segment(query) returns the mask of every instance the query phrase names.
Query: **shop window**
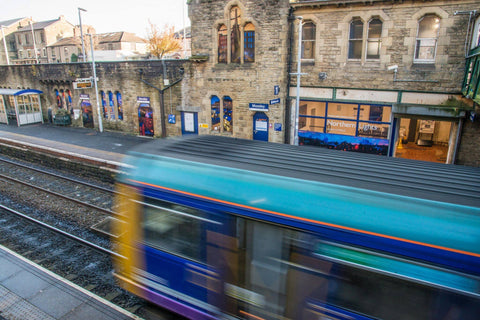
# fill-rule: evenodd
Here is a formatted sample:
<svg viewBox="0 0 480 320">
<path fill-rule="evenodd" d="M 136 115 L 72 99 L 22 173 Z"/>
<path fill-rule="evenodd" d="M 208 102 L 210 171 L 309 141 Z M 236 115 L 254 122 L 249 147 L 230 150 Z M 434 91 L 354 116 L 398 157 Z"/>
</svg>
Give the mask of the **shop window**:
<svg viewBox="0 0 480 320">
<path fill-rule="evenodd" d="M 313 102 L 303 103 L 299 108 L 299 113 L 302 115 L 299 119 L 299 130 L 305 130 L 313 132 L 324 132 L 325 128 L 325 122 L 326 102 Z"/>
<path fill-rule="evenodd" d="M 367 45 L 366 50 L 366 59 L 379 59 L 380 57 L 381 38 L 382 28 L 382 22 L 380 19 L 376 18 L 370 21 L 368 25 Z"/>
<path fill-rule="evenodd" d="M 388 140 L 391 123 L 391 106 L 371 105 L 365 105 L 350 103 L 327 102 L 311 101 L 301 101 L 299 112 L 299 143 L 304 144 L 321 146 L 334 149 L 347 150 L 387 155 L 388 150 L 389 140 Z"/>
<path fill-rule="evenodd" d="M 122 97 L 121 93 L 117 91 L 115 95 L 116 95 L 117 109 L 118 120 L 123 120 L 123 106 Z"/>
<path fill-rule="evenodd" d="M 218 63 L 227 63 L 227 55 L 228 51 L 227 46 L 228 41 L 227 38 L 227 28 L 225 25 L 221 25 L 218 29 Z"/>
<path fill-rule="evenodd" d="M 220 99 L 216 96 L 212 96 L 211 99 L 211 130 L 214 131 L 220 131 L 220 125 L 221 127 L 220 118 Z"/>
<path fill-rule="evenodd" d="M 362 55 L 363 32 L 363 22 L 358 18 L 351 21 L 350 26 L 349 38 L 349 42 L 348 59 L 361 59 Z"/>
<path fill-rule="evenodd" d="M 241 41 L 240 26 L 241 12 L 238 7 L 235 6 L 230 9 L 230 17 L 231 39 L 231 63 L 241 63 L 241 53 L 240 55 L 241 47 Z"/>
<path fill-rule="evenodd" d="M 253 24 L 248 22 L 245 26 L 244 31 L 244 62 L 254 62 L 255 60 L 255 28 Z"/>
<path fill-rule="evenodd" d="M 223 130 L 226 132 L 233 132 L 233 101 L 230 97 L 226 96 L 223 99 Z"/>
<path fill-rule="evenodd" d="M 426 63 L 435 61 L 437 43 L 439 31 L 440 22 L 440 18 L 435 15 L 426 15 L 419 20 L 417 34 L 415 52 L 415 62 L 419 62 Z"/>
<path fill-rule="evenodd" d="M 302 33 L 302 45 L 301 58 L 304 59 L 308 59 L 313 60 L 315 57 L 315 45 L 316 31 L 316 27 L 314 23 L 312 22 L 305 22 L 303 26 Z"/>
</svg>

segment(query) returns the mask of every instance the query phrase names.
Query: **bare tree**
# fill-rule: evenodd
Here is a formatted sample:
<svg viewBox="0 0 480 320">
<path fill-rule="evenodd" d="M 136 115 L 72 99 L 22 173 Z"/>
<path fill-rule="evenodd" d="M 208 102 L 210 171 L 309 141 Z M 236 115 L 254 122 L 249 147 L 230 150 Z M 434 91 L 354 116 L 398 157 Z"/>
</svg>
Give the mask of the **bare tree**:
<svg viewBox="0 0 480 320">
<path fill-rule="evenodd" d="M 157 26 L 149 21 L 150 29 L 147 36 L 147 43 L 148 49 L 151 54 L 157 58 L 162 59 L 166 54 L 178 51 L 182 49 L 182 44 L 179 39 L 175 38 L 174 27 L 166 25 L 163 30 L 159 30 Z"/>
</svg>

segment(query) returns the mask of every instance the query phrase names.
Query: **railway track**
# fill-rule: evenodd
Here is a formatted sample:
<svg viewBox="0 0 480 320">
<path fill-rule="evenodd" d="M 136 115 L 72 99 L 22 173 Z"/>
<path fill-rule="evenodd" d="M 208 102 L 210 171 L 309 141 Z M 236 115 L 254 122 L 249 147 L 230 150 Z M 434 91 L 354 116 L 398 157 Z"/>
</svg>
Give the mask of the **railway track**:
<svg viewBox="0 0 480 320">
<path fill-rule="evenodd" d="M 111 260 L 112 255 L 117 255 L 113 250 L 109 235 L 108 221 L 116 215 L 111 209 L 115 192 L 112 186 L 103 185 L 44 168 L 40 168 L 7 159 L 0 158 L 0 224 L 1 244 L 59 275 L 129 311 L 147 319 L 176 319 L 175 315 L 152 306 L 117 286 L 112 274 L 113 268 Z"/>
</svg>

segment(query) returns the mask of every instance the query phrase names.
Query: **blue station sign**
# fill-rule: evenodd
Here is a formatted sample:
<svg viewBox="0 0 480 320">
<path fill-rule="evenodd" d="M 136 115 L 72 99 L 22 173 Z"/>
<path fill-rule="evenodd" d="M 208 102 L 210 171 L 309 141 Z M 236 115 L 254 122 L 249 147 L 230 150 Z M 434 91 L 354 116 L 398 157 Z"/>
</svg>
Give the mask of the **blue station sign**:
<svg viewBox="0 0 480 320">
<path fill-rule="evenodd" d="M 254 111 L 267 111 L 269 110 L 269 106 L 268 104 L 256 103 L 250 103 L 249 106 L 249 110 Z"/>
<path fill-rule="evenodd" d="M 277 98 L 269 101 L 270 105 L 279 104 L 280 102 L 280 98 Z"/>
</svg>

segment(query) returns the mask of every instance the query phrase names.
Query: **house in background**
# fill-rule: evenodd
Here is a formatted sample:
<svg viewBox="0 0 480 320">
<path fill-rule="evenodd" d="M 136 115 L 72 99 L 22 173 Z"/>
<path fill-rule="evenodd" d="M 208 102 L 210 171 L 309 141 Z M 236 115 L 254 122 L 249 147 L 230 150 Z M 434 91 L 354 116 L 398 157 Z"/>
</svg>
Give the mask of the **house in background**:
<svg viewBox="0 0 480 320">
<path fill-rule="evenodd" d="M 39 22 L 32 22 L 14 32 L 17 50 L 17 58 L 12 63 L 19 64 L 42 63 L 48 63 L 47 46 L 54 43 L 63 38 L 74 36 L 74 25 L 64 19 L 63 15 L 58 18 L 59 19 Z"/>
<path fill-rule="evenodd" d="M 17 30 L 29 25 L 29 21 L 32 19 L 23 17 L 4 21 L 0 21 L 0 26 L 1 30 L 0 35 L 1 44 L 0 57 L 0 65 L 4 65 L 9 64 L 14 60 L 18 59 L 16 42 L 14 32 L 18 31 Z"/>
<path fill-rule="evenodd" d="M 99 34 L 95 35 L 94 40 L 94 52 L 96 61 L 117 61 L 139 59 L 145 59 L 147 51 L 146 49 L 147 45 L 145 40 L 137 36 L 133 33 L 126 32 L 120 31 L 122 32 L 115 32 Z M 87 52 L 87 60 L 92 61 L 89 52 Z"/>
<path fill-rule="evenodd" d="M 184 59 L 191 56 L 191 27 L 187 27 L 178 31 L 174 34 L 175 39 L 177 39 L 181 41 L 182 45 L 182 49 L 177 52 L 167 55 L 166 54 L 166 58 L 180 59 Z"/>
</svg>

